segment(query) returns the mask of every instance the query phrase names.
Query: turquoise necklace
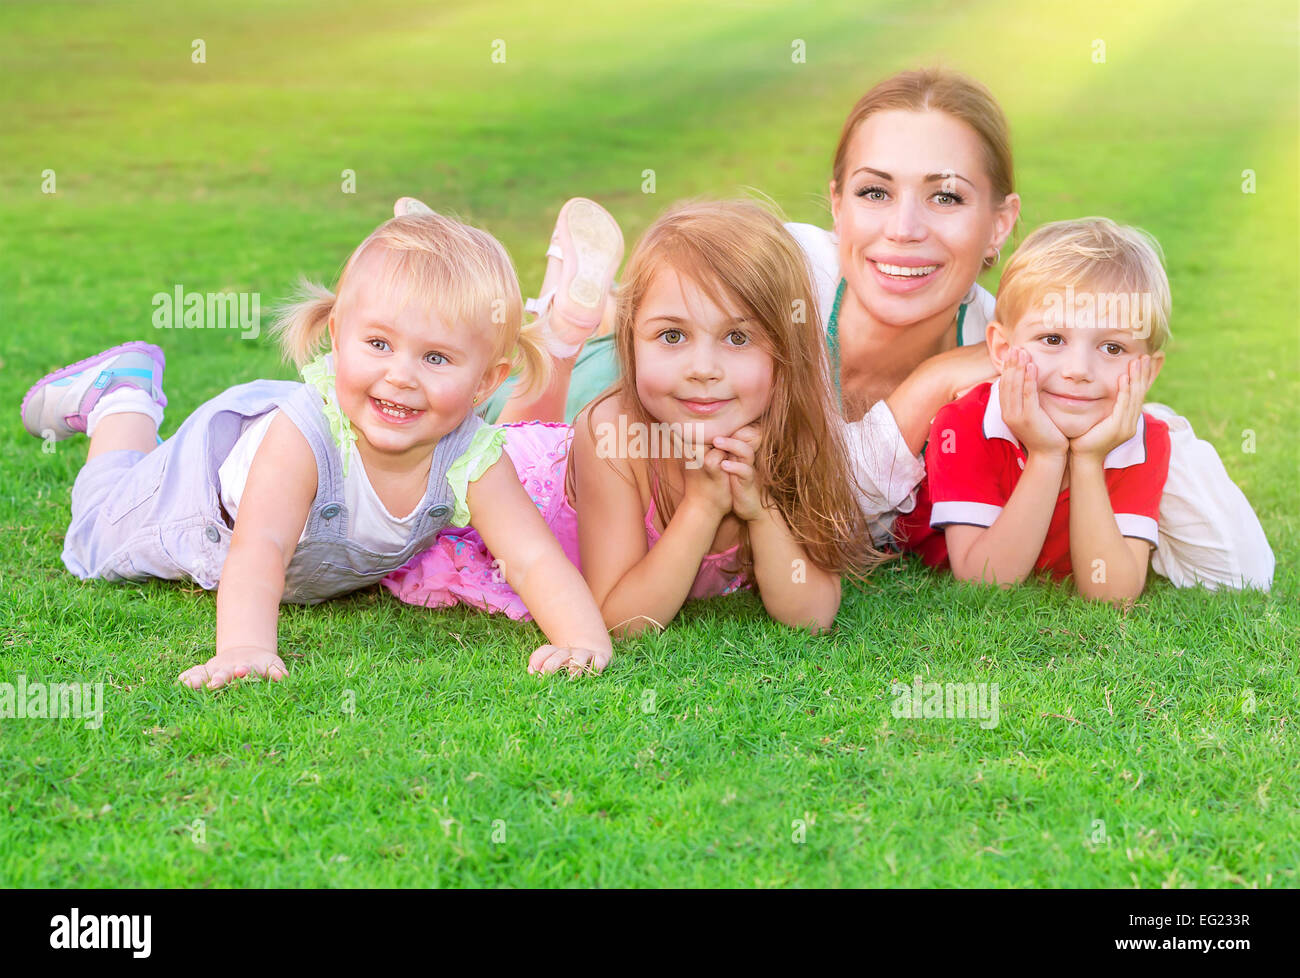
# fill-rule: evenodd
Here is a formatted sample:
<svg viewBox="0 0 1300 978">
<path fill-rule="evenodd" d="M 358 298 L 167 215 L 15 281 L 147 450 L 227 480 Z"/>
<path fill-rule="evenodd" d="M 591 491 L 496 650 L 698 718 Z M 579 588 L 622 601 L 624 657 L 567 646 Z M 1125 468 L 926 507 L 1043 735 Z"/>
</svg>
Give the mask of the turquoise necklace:
<svg viewBox="0 0 1300 978">
<path fill-rule="evenodd" d="M 846 286 L 846 279 L 841 278 L 835 296 L 832 309 L 827 323 L 826 339 L 831 362 L 833 378 L 839 406 L 843 409 L 840 375 L 841 370 L 840 351 L 838 333 L 838 319 Z M 959 307 L 957 319 L 957 345 L 962 346 L 962 327 L 967 306 L 964 302 Z"/>
</svg>

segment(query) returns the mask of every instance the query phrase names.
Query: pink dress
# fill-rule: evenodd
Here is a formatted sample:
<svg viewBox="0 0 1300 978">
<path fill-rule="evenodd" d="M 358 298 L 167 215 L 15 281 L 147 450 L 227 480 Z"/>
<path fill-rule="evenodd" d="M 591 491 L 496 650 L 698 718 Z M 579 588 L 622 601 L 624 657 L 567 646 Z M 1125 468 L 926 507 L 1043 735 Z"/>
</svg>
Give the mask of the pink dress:
<svg viewBox="0 0 1300 978">
<path fill-rule="evenodd" d="M 493 613 L 503 613 L 515 620 L 532 620 L 521 598 L 506 583 L 501 568 L 476 531 L 469 527 L 446 527 L 431 547 L 383 579 L 382 584 L 404 602 L 431 608 L 450 607 L 461 603 Z M 581 571 L 576 512 L 566 499 L 564 483 L 568 452 L 572 437 L 571 425 L 546 422 L 517 422 L 499 426 L 506 434 L 504 449 L 510 457 L 525 488 L 572 563 Z M 745 577 L 726 570 L 735 562 L 738 546 L 704 557 L 688 596 L 689 600 L 727 594 L 751 586 Z M 647 544 L 652 548 L 661 536 L 654 524 L 655 506 L 652 498 L 645 520 Z"/>
</svg>

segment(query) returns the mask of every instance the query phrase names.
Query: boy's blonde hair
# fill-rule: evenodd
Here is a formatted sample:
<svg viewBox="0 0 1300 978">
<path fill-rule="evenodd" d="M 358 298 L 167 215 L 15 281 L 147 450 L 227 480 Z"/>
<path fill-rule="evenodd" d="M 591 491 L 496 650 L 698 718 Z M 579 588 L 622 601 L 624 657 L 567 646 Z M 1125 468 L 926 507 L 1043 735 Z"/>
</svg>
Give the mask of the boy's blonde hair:
<svg viewBox="0 0 1300 978">
<path fill-rule="evenodd" d="M 995 319 L 1009 330 L 1030 310 L 1039 305 L 1049 310 L 1056 304 L 1067 318 L 1075 315 L 1074 305 L 1092 303 L 1097 318 L 1112 313 L 1110 326 L 1131 329 L 1137 337 L 1146 339 L 1149 352 L 1156 352 L 1170 339 L 1171 293 L 1159 243 L 1146 232 L 1099 216 L 1046 224 L 1028 235 L 1005 267 L 997 293 Z"/>
<path fill-rule="evenodd" d="M 340 275 L 336 292 L 304 279 L 295 299 L 282 306 L 272 330 L 286 358 L 301 366 L 315 357 L 328 340 L 328 322 L 347 286 L 350 272 L 368 247 L 382 248 L 387 254 L 381 288 L 403 291 L 402 304 L 413 300 L 433 310 L 449 325 L 474 330 L 493 330 L 495 341 L 491 363 L 506 357 L 520 376 L 520 390 L 541 391 L 550 380 L 551 361 L 537 323 L 522 325 L 523 305 L 517 276 L 506 250 L 491 234 L 442 215 L 431 213 L 396 217 L 381 224 L 353 252 Z"/>
</svg>

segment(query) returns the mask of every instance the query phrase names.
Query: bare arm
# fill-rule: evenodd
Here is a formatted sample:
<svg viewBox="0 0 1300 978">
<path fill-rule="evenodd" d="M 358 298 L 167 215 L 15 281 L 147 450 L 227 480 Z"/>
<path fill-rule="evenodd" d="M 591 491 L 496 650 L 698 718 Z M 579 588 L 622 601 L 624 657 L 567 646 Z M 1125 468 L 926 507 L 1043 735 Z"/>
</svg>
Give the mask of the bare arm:
<svg viewBox="0 0 1300 978">
<path fill-rule="evenodd" d="M 1087 598 L 1107 601 L 1121 606 L 1132 603 L 1144 588 L 1151 546 L 1146 540 L 1124 537 L 1119 530 L 1109 495 L 1100 458 L 1071 455 L 1070 467 L 1070 551 L 1075 584 L 1079 593 Z"/>
<path fill-rule="evenodd" d="M 585 412 L 577 419 L 572 450 L 575 456 L 579 534 L 584 574 L 608 626 L 620 637 L 635 635 L 650 625 L 664 626 L 675 616 L 687 598 L 700 565 L 730 504 L 729 490 L 720 469 L 721 451 L 714 460 L 714 482 L 722 486 L 725 508 L 696 499 L 684 498 L 653 549 L 647 546 L 642 505 L 629 459 L 603 457 L 589 431 Z M 597 439 L 602 424 L 614 424 L 618 411 L 612 398 L 596 407 Z"/>
<path fill-rule="evenodd" d="M 747 522 L 754 563 L 754 573 L 765 608 L 774 619 L 784 624 L 818 633 L 831 628 L 841 600 L 841 583 L 838 575 L 825 571 L 812 562 L 804 548 L 795 538 L 777 507 L 764 504 L 764 492 L 758 483 L 754 466 L 756 454 L 761 444 L 761 425 L 754 423 L 741 428 L 730 437 L 715 437 L 713 445 L 729 453 L 720 466 L 728 475 L 732 500 L 732 511 Z"/>
<path fill-rule="evenodd" d="M 839 575 L 827 572 L 812 562 L 802 546 L 795 540 L 780 513 L 775 507 L 766 507 L 759 518 L 748 523 L 756 579 L 764 606 L 772 618 L 786 625 L 807 629 L 815 634 L 831 629 L 841 601 L 841 583 Z"/>
<path fill-rule="evenodd" d="M 218 585 L 216 653 L 208 662 L 184 672 L 179 679 L 194 688 L 204 684 L 214 689 L 251 672 L 273 680 L 288 674 L 277 650 L 277 626 L 285 573 L 305 525 L 317 487 L 316 463 L 310 447 L 292 421 L 282 414 L 272 421 L 253 461 L 242 497 L 230 546 Z"/>
<path fill-rule="evenodd" d="M 1116 401 L 1110 415 L 1070 442 L 1070 551 L 1076 589 L 1087 598 L 1109 601 L 1121 606 L 1133 603 L 1145 584 L 1151 544 L 1144 540 L 1123 537 L 1118 527 L 1105 478 L 1104 461 L 1108 452 L 1137 433 L 1144 397 L 1159 371 L 1164 356 L 1143 355 L 1129 362 L 1126 372 L 1117 379 Z"/>
<path fill-rule="evenodd" d="M 919 454 L 929 434 L 931 421 L 942 407 L 973 386 L 996 378 L 998 373 L 989 358 L 987 344 L 977 344 L 946 351 L 923 361 L 885 400 L 912 454 Z"/>
<path fill-rule="evenodd" d="M 494 556 L 500 560 L 506 581 L 520 597 L 552 644 L 538 649 L 530 659 L 530 670 L 551 672 L 567 666 L 573 671 L 603 669 L 612 656 L 612 644 L 595 602 L 581 574 L 566 557 L 560 545 L 520 483 L 510 456 L 504 454 L 477 480 L 470 483 L 467 495 L 472 525 Z"/>
<path fill-rule="evenodd" d="M 1039 454 L 1029 455 L 1024 472 L 1003 509 L 992 525 L 986 528 L 964 525 L 949 525 L 944 530 L 953 574 L 962 580 L 996 584 L 1003 586 L 1021 582 L 1031 573 L 1043 546 L 1059 494 L 1066 461 L 1064 456 Z"/>
</svg>

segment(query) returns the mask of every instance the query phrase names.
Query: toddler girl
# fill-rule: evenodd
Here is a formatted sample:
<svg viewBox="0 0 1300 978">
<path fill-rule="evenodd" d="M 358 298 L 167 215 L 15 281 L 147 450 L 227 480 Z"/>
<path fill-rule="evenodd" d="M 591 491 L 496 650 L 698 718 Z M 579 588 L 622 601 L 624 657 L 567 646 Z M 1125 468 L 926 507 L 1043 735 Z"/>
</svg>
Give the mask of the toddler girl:
<svg viewBox="0 0 1300 978">
<path fill-rule="evenodd" d="M 447 524 L 471 525 L 501 558 L 505 579 L 525 598 L 552 644 L 532 655 L 529 670 L 602 669 L 612 655 L 610 641 L 592 597 L 522 489 L 510 461 L 501 457 L 502 434 L 474 415 L 474 404 L 497 387 L 517 358 L 528 383 L 544 382 L 546 358 L 530 328 L 521 329 L 522 303 L 513 268 L 502 246 L 487 233 L 435 214 L 420 214 L 388 220 L 354 250 L 333 293 L 315 285 L 274 327 L 287 354 L 303 365 L 304 383 L 260 380 L 231 388 L 199 407 L 170 439 L 155 447 L 163 406 L 163 353 L 150 343 L 130 342 L 48 375 L 30 390 L 21 407 L 24 424 L 31 434 L 62 439 L 83 432 L 90 436 L 89 456 L 74 485 L 63 562 L 78 578 L 189 579 L 217 592 L 216 655 L 180 675 L 184 684 L 214 688 L 251 673 L 278 680 L 287 673 L 276 648 L 279 603 L 314 603 L 373 584 L 424 550 Z M 331 353 L 313 360 L 328 334 Z"/>
</svg>

